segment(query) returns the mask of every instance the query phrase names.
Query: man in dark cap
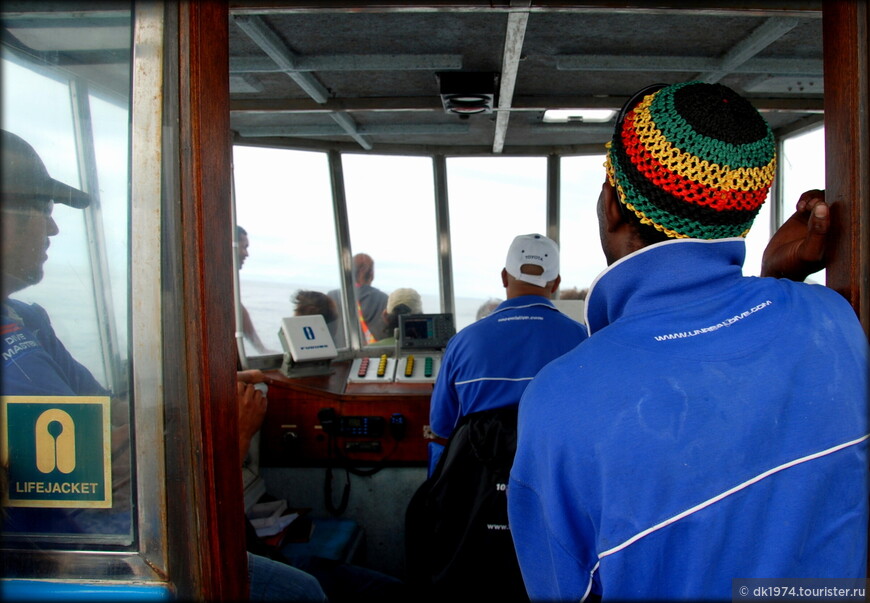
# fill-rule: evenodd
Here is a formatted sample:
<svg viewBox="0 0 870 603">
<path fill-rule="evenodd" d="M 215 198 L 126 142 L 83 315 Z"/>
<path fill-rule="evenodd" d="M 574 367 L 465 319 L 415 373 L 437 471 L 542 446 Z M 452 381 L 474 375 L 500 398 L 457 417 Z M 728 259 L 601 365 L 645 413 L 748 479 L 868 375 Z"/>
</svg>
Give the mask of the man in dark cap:
<svg viewBox="0 0 870 603">
<path fill-rule="evenodd" d="M 31 145 L 15 134 L 2 131 L 2 300 L 2 395 L 22 401 L 56 399 L 61 406 L 63 397 L 107 397 L 111 395 L 93 376 L 88 369 L 75 359 L 56 335 L 46 310 L 37 304 L 26 303 L 10 296 L 42 281 L 51 238 L 60 232 L 51 214 L 56 202 L 75 208 L 86 208 L 89 203 L 89 195 L 51 177 L 41 159 Z M 65 501 L 56 508 L 19 499 L 5 511 L 3 530 L 7 534 L 15 532 L 129 534 L 132 529 L 130 498 L 130 448 L 127 411 L 123 399 L 113 400 L 110 413 L 111 429 L 111 481 L 111 496 L 105 495 L 105 508 L 88 508 L 87 501 Z M 73 443 L 77 427 L 55 421 L 53 428 L 46 427 L 56 440 L 58 449 L 51 464 L 60 464 L 61 434 L 66 434 L 66 441 Z M 29 454 L 17 449 L 10 454 L 10 473 L 18 460 L 23 467 L 29 466 Z M 70 448 L 65 458 L 71 468 L 82 462 L 77 448 Z M 50 469 L 44 475 L 49 484 L 57 470 Z M 16 429 L 8 423 L 6 429 Z"/>
<path fill-rule="evenodd" d="M 32 147 L 19 136 L 2 130 L 2 277 L 3 361 L 2 389 L 3 395 L 100 395 L 106 392 L 88 370 L 74 359 L 55 335 L 46 312 L 42 307 L 12 299 L 11 295 L 41 281 L 51 238 L 60 231 L 52 216 L 53 204 L 62 203 L 78 209 L 89 205 L 89 195 L 50 177 L 43 162 Z"/>
<path fill-rule="evenodd" d="M 518 447 L 508 488 L 510 525 L 527 591 L 533 600 L 581 600 L 591 594 L 605 600 L 732 600 L 732 579 L 855 579 L 862 588 L 867 566 L 867 340 L 850 304 L 830 288 L 774 278 L 743 277 L 744 237 L 774 180 L 775 142 L 769 126 L 748 101 L 723 85 L 692 82 L 642 90 L 623 108 L 610 145 L 598 210 L 602 246 L 609 265 L 591 287 L 585 304 L 590 339 L 541 370 L 520 401 Z M 802 198 L 796 216 L 777 233 L 766 251 L 764 274 L 803 279 L 805 266 L 826 227 L 827 209 L 819 192 Z"/>
</svg>

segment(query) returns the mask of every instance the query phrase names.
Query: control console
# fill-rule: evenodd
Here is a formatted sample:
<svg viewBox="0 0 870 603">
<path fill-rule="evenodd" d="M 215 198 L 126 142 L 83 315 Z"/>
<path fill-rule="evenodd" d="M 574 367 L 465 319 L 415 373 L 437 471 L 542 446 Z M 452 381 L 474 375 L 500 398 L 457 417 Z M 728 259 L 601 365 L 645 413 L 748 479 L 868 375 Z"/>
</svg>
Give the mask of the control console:
<svg viewBox="0 0 870 603">
<path fill-rule="evenodd" d="M 400 356 L 396 358 L 390 357 L 385 354 L 379 357 L 370 357 L 358 358 L 354 360 L 348 378 L 350 383 L 434 383 L 441 365 L 441 352 L 423 352 Z"/>
</svg>

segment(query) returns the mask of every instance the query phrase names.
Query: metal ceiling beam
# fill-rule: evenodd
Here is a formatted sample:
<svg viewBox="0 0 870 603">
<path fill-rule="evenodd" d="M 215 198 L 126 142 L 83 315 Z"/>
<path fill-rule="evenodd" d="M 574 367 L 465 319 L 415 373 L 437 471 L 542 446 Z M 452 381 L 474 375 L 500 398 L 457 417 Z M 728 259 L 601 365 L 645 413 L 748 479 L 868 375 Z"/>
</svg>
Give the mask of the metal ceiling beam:
<svg viewBox="0 0 870 603">
<path fill-rule="evenodd" d="M 712 72 L 722 68 L 722 59 L 693 56 L 684 57 L 676 56 L 656 56 L 653 62 L 649 56 L 637 55 L 556 55 L 556 69 L 564 71 L 671 71 Z M 820 77 L 823 73 L 823 61 L 818 59 L 759 58 L 752 58 L 730 69 L 732 73 L 748 74 L 759 73 L 787 76 Z"/>
<path fill-rule="evenodd" d="M 467 123 L 447 124 L 373 125 L 359 128 L 358 132 L 362 135 L 392 136 L 442 134 L 454 135 L 467 133 L 470 127 Z M 314 126 L 241 126 L 234 129 L 241 135 L 247 137 L 321 137 L 342 135 L 343 131 L 338 127 L 326 125 Z"/>
<path fill-rule="evenodd" d="M 722 58 L 718 69 L 698 75 L 696 79 L 710 83 L 716 83 L 731 72 L 738 66 L 749 60 L 798 25 L 799 20 L 795 18 L 771 18 L 766 21 L 749 35 L 736 45 Z"/>
<path fill-rule="evenodd" d="M 265 22 L 260 16 L 234 16 L 233 20 L 269 57 L 315 101 L 322 104 L 328 100 L 330 95 L 327 89 L 315 78 L 307 72 L 299 72 L 296 66 L 298 57 Z M 359 134 L 357 125 L 346 113 L 330 113 L 330 117 L 352 138 L 367 151 L 373 147 L 370 142 Z"/>
<path fill-rule="evenodd" d="M 767 14 L 773 11 L 782 14 L 820 18 L 822 0 L 719 0 L 715 2 L 690 3 L 683 0 L 660 0 L 654 3 L 618 2 L 599 0 L 592 2 L 579 3 L 575 0 L 536 0 L 529 5 L 532 12 L 554 12 L 559 11 L 588 14 L 641 12 L 649 14 L 659 14 L 679 10 L 685 14 L 715 15 L 732 14 L 737 9 L 748 15 Z M 381 0 L 375 3 L 368 3 L 349 0 L 232 0 L 229 7 L 232 14 L 308 14 L 319 12 L 366 14 L 399 13 L 427 13 L 436 12 L 459 13 L 498 13 L 509 12 L 514 4 L 508 0 L 454 0 L 434 2 L 412 2 L 404 0 Z"/>
<path fill-rule="evenodd" d="M 335 111 L 374 112 L 396 112 L 433 111 L 444 112 L 443 105 L 439 98 L 434 96 L 416 97 L 403 97 L 356 98 L 346 99 L 333 98 L 322 104 L 316 103 L 309 99 L 302 98 L 292 99 L 281 98 L 277 99 L 241 98 L 231 100 L 231 111 L 238 112 L 265 113 L 321 113 Z"/>
<path fill-rule="evenodd" d="M 346 113 L 330 113 L 329 116 L 352 138 L 363 148 L 366 150 L 372 150 L 372 143 L 359 133 L 357 125 Z"/>
<path fill-rule="evenodd" d="M 229 82 L 230 94 L 258 94 L 263 92 L 263 87 L 257 78 L 249 74 L 233 75 L 232 73 L 229 78 Z"/>
<path fill-rule="evenodd" d="M 401 54 L 354 55 L 296 56 L 294 60 L 294 71 L 301 72 L 328 71 L 370 71 L 457 70 L 462 68 L 463 56 L 454 54 L 409 55 Z M 257 57 L 230 57 L 230 74 L 286 72 L 271 59 Z"/>
<path fill-rule="evenodd" d="M 275 115 L 301 113 L 330 113 L 335 111 L 350 112 L 432 112 L 443 113 L 443 107 L 439 100 L 431 97 L 385 97 L 383 98 L 332 99 L 321 105 L 306 99 L 236 99 L 231 101 L 230 109 L 233 114 L 264 113 Z M 566 95 L 566 96 L 542 98 L 535 96 L 515 96 L 509 111 L 540 111 L 548 109 L 591 108 L 618 109 L 628 100 L 627 96 L 603 96 Z M 823 108 L 823 100 L 821 95 L 815 98 L 793 97 L 754 96 L 746 95 L 759 110 L 805 112 L 810 113 L 821 112 Z"/>
<path fill-rule="evenodd" d="M 517 76 L 529 14 L 528 10 L 518 12 L 511 12 L 508 16 L 501 73 L 498 106 L 493 146 L 493 152 L 497 154 L 502 152 L 506 136 Z M 530 5 L 530 1 L 516 2 L 512 0 L 511 6 L 519 5 L 527 9 Z"/>
<path fill-rule="evenodd" d="M 237 16 L 232 19 L 272 60 L 276 65 L 292 79 L 313 99 L 319 103 L 324 103 L 330 96 L 328 90 L 317 80 L 307 73 L 300 73 L 297 68 L 297 56 L 264 21 L 261 17 L 253 16 Z"/>
</svg>

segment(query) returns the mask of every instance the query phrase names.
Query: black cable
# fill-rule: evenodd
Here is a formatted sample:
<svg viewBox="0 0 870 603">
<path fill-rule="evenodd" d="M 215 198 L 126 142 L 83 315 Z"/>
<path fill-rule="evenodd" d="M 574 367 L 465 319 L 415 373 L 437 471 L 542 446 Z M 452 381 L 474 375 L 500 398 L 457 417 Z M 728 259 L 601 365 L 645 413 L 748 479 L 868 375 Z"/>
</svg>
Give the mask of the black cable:
<svg viewBox="0 0 870 603">
<path fill-rule="evenodd" d="M 380 460 L 378 464 L 368 469 L 360 469 L 351 465 L 353 461 L 340 451 L 334 431 L 334 414 L 325 412 L 333 409 L 325 409 L 319 417 L 327 435 L 327 454 L 329 465 L 325 474 L 324 491 L 324 499 L 326 508 L 332 515 L 337 516 L 343 514 L 348 505 L 350 492 L 350 473 L 362 477 L 371 477 L 387 466 L 383 463 L 398 450 L 398 440 L 394 441 L 393 449 Z M 341 501 L 337 507 L 333 503 L 333 491 L 332 487 L 333 469 L 331 462 L 334 458 L 341 462 L 345 471 L 346 481 L 342 492 Z"/>
</svg>

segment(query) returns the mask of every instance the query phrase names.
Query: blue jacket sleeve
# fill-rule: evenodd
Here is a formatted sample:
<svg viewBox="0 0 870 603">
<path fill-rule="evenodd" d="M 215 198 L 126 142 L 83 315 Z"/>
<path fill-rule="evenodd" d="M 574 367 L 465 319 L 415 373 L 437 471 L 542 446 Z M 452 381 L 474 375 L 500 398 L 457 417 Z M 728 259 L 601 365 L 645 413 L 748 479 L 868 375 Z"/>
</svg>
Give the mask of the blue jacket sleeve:
<svg viewBox="0 0 870 603">
<path fill-rule="evenodd" d="M 579 458 L 573 454 L 580 447 L 564 423 L 564 389 L 561 384 L 542 384 L 537 377 L 526 390 L 520 402 L 517 449 L 511 471 L 507 494 L 509 524 L 527 593 L 532 601 L 582 601 L 591 592 L 600 593 L 597 577 L 598 563 L 596 533 L 590 514 L 582 499 L 585 481 L 596 479 L 588 467 L 581 467 L 583 454 Z"/>
<path fill-rule="evenodd" d="M 460 401 L 454 383 L 454 369 L 455 361 L 449 345 L 443 357 L 439 371 L 430 400 L 430 428 L 438 437 L 447 438 L 451 435 L 460 415 Z"/>
<path fill-rule="evenodd" d="M 532 601 L 577 601 L 585 599 L 591 590 L 598 592 L 599 588 L 593 588 L 593 575 L 598 566 L 588 567 L 567 553 L 547 522 L 545 510 L 536 492 L 512 477 L 508 487 L 508 511 L 510 528 L 527 593 Z"/>
</svg>

